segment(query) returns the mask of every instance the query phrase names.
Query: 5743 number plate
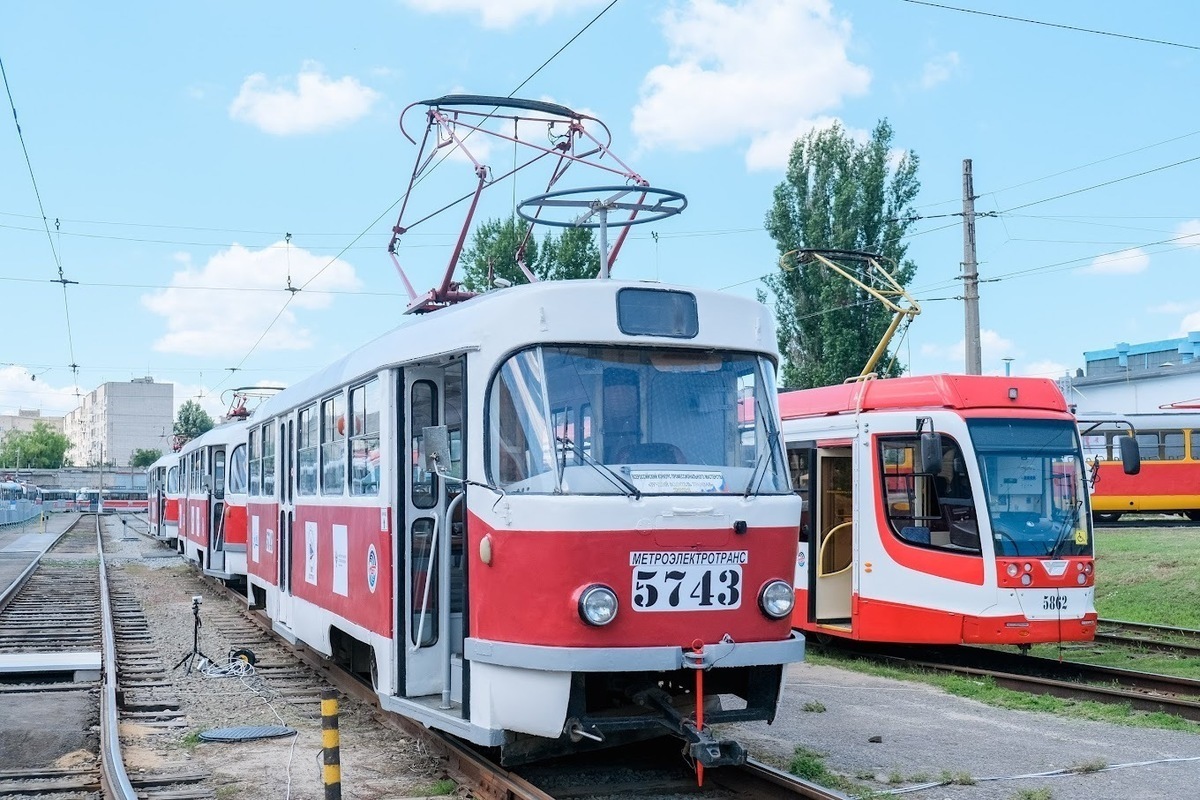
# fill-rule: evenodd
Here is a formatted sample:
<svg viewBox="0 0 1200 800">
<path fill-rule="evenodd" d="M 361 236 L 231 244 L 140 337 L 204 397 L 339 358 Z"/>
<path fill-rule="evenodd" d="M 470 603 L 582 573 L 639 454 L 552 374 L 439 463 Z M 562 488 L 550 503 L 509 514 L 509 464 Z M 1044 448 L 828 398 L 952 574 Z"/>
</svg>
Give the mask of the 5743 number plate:
<svg viewBox="0 0 1200 800">
<path fill-rule="evenodd" d="M 702 551 L 678 553 L 632 553 L 632 604 L 635 611 L 664 611 L 731 610 L 739 608 L 744 592 L 742 582 L 742 565 L 748 560 L 746 551 Z"/>
</svg>

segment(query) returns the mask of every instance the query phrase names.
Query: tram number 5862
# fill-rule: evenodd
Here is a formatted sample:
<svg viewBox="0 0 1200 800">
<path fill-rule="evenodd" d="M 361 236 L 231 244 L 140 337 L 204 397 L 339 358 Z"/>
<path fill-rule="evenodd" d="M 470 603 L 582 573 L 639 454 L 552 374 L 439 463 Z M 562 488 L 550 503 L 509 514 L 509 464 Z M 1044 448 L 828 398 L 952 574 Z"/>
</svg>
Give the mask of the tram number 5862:
<svg viewBox="0 0 1200 800">
<path fill-rule="evenodd" d="M 634 568 L 633 573 L 632 605 L 636 611 L 669 611 L 737 609 L 741 599 L 741 568 L 736 566 L 724 566 L 713 568 L 668 568 L 652 569 Z"/>
<path fill-rule="evenodd" d="M 1060 594 L 1043 595 L 1042 601 L 1043 605 L 1043 610 L 1049 610 L 1060 611 L 1067 610 L 1068 606 L 1068 596 Z"/>
</svg>

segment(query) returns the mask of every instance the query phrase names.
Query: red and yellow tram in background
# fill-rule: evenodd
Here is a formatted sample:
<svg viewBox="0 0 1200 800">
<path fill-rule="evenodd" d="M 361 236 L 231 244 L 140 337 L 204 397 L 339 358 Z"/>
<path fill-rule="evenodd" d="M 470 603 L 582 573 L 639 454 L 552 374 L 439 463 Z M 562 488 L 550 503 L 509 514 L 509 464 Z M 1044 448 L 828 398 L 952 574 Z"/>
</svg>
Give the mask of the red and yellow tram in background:
<svg viewBox="0 0 1200 800">
<path fill-rule="evenodd" d="M 1116 415 L 1081 414 L 1079 422 L 1084 455 L 1095 472 L 1091 498 L 1093 514 L 1098 522 L 1114 522 L 1127 513 L 1179 514 L 1200 522 L 1200 412 L 1164 411 L 1160 413 Z M 1122 436 L 1131 435 L 1135 438 L 1141 462 L 1141 471 L 1135 475 L 1128 475 L 1121 468 L 1121 454 L 1116 444 Z"/>
<path fill-rule="evenodd" d="M 1091 640 L 1095 629 L 1093 542 L 1085 468 L 1075 423 L 1057 386 L 1050 379 L 933 375 L 888 379 L 866 379 L 830 387 L 782 393 L 780 406 L 791 469 L 806 505 L 796 572 L 797 607 L 792 624 L 806 632 L 872 642 L 1014 644 Z"/>
</svg>

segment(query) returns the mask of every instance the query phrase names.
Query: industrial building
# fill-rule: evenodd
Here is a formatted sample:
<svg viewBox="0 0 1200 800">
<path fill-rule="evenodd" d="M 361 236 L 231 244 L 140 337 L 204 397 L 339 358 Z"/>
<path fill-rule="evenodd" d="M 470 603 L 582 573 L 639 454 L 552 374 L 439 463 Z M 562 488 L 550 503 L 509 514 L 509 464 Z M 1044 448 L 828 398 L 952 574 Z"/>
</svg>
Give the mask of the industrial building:
<svg viewBox="0 0 1200 800">
<path fill-rule="evenodd" d="M 1200 331 L 1192 331 L 1185 337 L 1139 344 L 1119 343 L 1109 349 L 1085 352 L 1085 368 L 1077 371 L 1076 376 L 1059 379 L 1060 387 L 1068 401 L 1081 414 L 1102 412 L 1125 413 L 1148 413 L 1188 407 L 1200 409 Z"/>
</svg>

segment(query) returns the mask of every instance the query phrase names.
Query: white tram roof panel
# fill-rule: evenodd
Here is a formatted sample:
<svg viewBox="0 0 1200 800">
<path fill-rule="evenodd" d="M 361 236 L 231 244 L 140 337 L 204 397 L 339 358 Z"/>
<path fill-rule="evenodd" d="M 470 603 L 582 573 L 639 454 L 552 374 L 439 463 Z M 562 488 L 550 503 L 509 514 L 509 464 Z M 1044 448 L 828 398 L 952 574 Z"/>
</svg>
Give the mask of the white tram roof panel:
<svg viewBox="0 0 1200 800">
<path fill-rule="evenodd" d="M 537 343 L 596 344 L 614 343 L 701 349 L 717 348 L 777 354 L 775 323 L 770 311 L 756 300 L 714 291 L 654 282 L 586 279 L 561 281 L 543 281 L 494 290 L 449 307 L 425 314 L 404 316 L 397 327 L 347 354 L 313 375 L 265 400 L 255 411 L 258 418 L 288 410 L 330 390 L 388 367 L 429 360 L 440 354 L 478 351 L 497 361 L 505 354 Z M 617 291 L 629 288 L 652 289 L 687 293 L 695 297 L 699 319 L 698 333 L 692 338 L 623 334 L 618 325 L 616 303 Z"/>
</svg>

